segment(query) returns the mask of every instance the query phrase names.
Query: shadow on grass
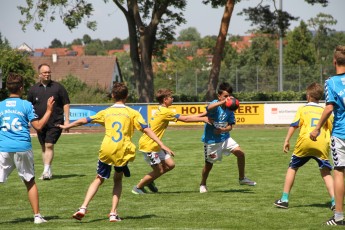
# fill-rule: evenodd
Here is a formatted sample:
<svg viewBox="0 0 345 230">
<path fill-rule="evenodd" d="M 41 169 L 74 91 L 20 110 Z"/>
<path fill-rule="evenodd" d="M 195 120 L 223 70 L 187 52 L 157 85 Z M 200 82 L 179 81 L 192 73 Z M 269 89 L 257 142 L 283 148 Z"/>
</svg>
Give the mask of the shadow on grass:
<svg viewBox="0 0 345 230">
<path fill-rule="evenodd" d="M 250 189 L 231 189 L 227 190 L 209 190 L 208 193 L 254 193 L 254 191 Z M 192 193 L 199 193 L 199 191 L 197 190 L 192 190 L 190 191 L 175 191 L 159 192 L 156 194 L 175 194 Z M 153 193 L 150 192 L 144 195 L 154 194 L 156 193 Z"/>
<path fill-rule="evenodd" d="M 72 174 L 62 175 L 58 175 L 54 174 L 53 176 L 53 180 L 58 179 L 63 179 L 75 177 L 84 177 L 87 175 L 83 174 Z"/>
<path fill-rule="evenodd" d="M 330 210 L 331 204 L 330 202 L 325 202 L 327 203 L 317 203 L 311 204 L 297 205 L 290 208 L 296 207 L 294 208 L 303 207 L 309 207 L 324 208 L 329 208 Z"/>
<path fill-rule="evenodd" d="M 5 221 L 5 222 L 0 221 L 0 225 L 3 224 L 20 224 L 18 223 L 22 224 L 24 222 L 28 222 L 32 223 L 34 222 L 34 218 L 32 217 L 30 217 L 25 218 L 17 218 L 13 220 L 9 221 Z M 62 219 L 58 216 L 44 216 L 44 219 L 48 220 L 47 221 L 55 219 Z"/>
<path fill-rule="evenodd" d="M 130 219 L 135 220 L 139 220 L 153 218 L 158 216 L 154 215 L 143 215 L 141 216 L 133 216 L 121 217 L 122 220 L 128 220 Z M 88 221 L 77 221 L 76 219 L 76 223 L 90 223 L 102 221 L 108 220 L 108 218 L 97 218 L 99 219 L 95 219 Z"/>
</svg>

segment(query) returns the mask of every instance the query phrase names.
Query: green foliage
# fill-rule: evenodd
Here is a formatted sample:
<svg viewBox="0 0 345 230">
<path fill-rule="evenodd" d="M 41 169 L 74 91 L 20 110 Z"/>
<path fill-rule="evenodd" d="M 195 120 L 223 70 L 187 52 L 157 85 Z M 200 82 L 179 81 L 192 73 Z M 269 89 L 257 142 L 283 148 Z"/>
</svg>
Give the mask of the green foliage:
<svg viewBox="0 0 345 230">
<path fill-rule="evenodd" d="M 60 40 L 56 39 L 55 39 L 51 42 L 51 46 L 50 44 L 49 48 L 59 48 L 63 47 L 63 45 Z"/>
<path fill-rule="evenodd" d="M 181 30 L 179 33 L 179 37 L 176 39 L 179 41 L 197 41 L 201 39 L 200 33 L 198 31 L 195 27 L 189 27 L 189 28 Z"/>
<path fill-rule="evenodd" d="M 0 67 L 2 70 L 2 79 L 3 89 L 0 89 L 0 100 L 2 100 L 8 96 L 7 90 L 5 89 L 6 83 L 6 79 L 9 73 L 12 72 L 22 75 L 24 79 L 24 94 L 25 94 L 30 86 L 35 83 L 35 71 L 33 67 L 26 54 L 13 50 L 9 48 L 0 48 Z"/>
<path fill-rule="evenodd" d="M 71 103 L 74 104 L 89 104 L 94 103 L 92 104 L 103 103 L 107 103 L 111 102 L 110 95 L 109 97 L 109 92 L 103 91 L 96 87 L 91 87 L 89 86 L 85 83 L 81 81 L 76 77 L 71 75 L 68 75 L 67 77 L 60 81 L 60 82 L 66 89 L 69 95 Z"/>
<path fill-rule="evenodd" d="M 305 92 L 283 91 L 285 92 L 238 92 L 234 93 L 235 97 L 236 97 L 241 101 L 249 102 L 260 101 L 304 101 L 306 100 L 306 96 Z"/>
</svg>

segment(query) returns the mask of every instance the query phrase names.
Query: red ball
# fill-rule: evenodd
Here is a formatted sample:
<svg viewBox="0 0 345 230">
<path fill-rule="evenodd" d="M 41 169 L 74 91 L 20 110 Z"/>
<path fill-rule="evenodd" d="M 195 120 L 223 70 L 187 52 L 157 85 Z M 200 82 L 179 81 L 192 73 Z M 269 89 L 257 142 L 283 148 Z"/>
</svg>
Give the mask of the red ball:
<svg viewBox="0 0 345 230">
<path fill-rule="evenodd" d="M 226 101 L 225 105 L 229 110 L 234 111 L 238 109 L 240 103 L 238 99 L 233 97 L 228 97 Z"/>
</svg>

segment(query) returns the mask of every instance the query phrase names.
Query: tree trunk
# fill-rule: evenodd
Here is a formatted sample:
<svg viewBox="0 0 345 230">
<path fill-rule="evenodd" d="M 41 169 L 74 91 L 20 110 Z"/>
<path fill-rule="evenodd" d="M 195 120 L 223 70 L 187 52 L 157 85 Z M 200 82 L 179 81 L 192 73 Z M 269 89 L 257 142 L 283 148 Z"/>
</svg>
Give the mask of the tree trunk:
<svg viewBox="0 0 345 230">
<path fill-rule="evenodd" d="M 231 18 L 235 3 L 235 0 L 227 0 L 222 18 L 221 23 L 219 34 L 217 38 L 217 41 L 212 61 L 212 68 L 209 77 L 208 85 L 208 89 L 206 95 L 206 101 L 210 101 L 217 97 L 216 96 L 216 91 L 219 79 L 219 76 L 222 58 L 223 53 L 229 26 Z"/>
</svg>

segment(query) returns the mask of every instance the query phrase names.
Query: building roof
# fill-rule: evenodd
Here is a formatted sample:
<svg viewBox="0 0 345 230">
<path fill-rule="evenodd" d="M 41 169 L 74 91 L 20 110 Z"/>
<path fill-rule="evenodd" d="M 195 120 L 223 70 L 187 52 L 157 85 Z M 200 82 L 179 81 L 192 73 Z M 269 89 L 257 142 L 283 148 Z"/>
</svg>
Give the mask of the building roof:
<svg viewBox="0 0 345 230">
<path fill-rule="evenodd" d="M 43 63 L 47 64 L 51 67 L 52 75 L 52 80 L 59 81 L 65 78 L 69 75 L 72 75 L 78 78 L 82 81 L 91 86 L 96 86 L 103 89 L 108 90 L 112 85 L 113 78 L 117 68 L 118 68 L 115 56 L 58 56 L 54 58 L 57 60 L 55 62 L 53 57 L 30 57 L 30 61 L 31 61 L 36 71 L 37 71 L 39 65 Z"/>
</svg>

